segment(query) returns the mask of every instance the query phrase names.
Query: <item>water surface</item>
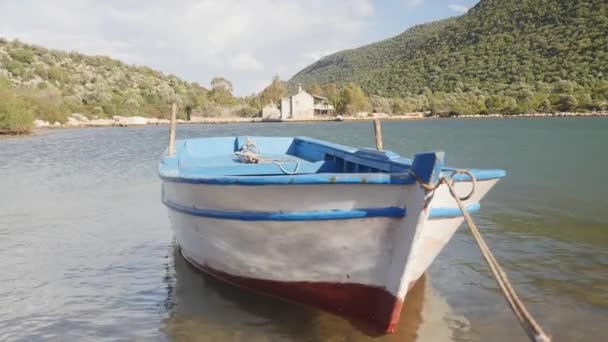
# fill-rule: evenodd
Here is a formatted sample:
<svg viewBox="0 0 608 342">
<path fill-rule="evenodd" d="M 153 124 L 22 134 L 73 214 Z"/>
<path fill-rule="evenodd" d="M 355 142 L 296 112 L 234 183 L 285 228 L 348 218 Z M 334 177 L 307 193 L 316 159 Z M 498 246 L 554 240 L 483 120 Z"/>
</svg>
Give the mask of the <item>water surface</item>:
<svg viewBox="0 0 608 342">
<path fill-rule="evenodd" d="M 500 341 L 525 340 L 465 227 L 460 229 L 409 297 L 397 335 L 380 338 L 368 337 L 343 320 L 315 310 L 251 294 L 206 277 L 188 265 L 176 251 L 166 212 L 160 201 L 160 182 L 156 174 L 156 163 L 167 142 L 167 126 L 50 130 L 33 137 L 0 140 L 0 309 L 0 341 L 25 340 L 279 341 L 411 341 L 415 340 Z M 608 333 L 608 188 L 604 174 L 608 168 L 608 118 L 559 118 L 547 119 L 445 120 L 383 123 L 384 147 L 407 156 L 421 150 L 445 150 L 447 163 L 454 166 L 504 168 L 509 173 L 487 197 L 475 219 L 524 300 L 557 341 L 602 340 Z M 304 135 L 359 147 L 374 145 L 371 122 L 355 123 L 289 123 L 178 126 L 178 137 L 244 135 L 293 136 Z"/>
</svg>

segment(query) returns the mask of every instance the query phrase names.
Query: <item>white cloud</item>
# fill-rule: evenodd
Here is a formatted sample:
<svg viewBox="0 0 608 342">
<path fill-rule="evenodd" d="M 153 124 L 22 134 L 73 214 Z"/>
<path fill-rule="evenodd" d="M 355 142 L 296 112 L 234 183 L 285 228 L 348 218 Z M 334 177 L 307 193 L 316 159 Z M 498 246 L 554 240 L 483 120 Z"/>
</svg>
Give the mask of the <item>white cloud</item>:
<svg viewBox="0 0 608 342">
<path fill-rule="evenodd" d="M 460 13 L 466 13 L 469 9 L 468 7 L 463 5 L 457 4 L 449 4 L 448 7 L 450 9 L 453 11 Z"/>
<path fill-rule="evenodd" d="M 232 58 L 231 63 L 232 68 L 239 70 L 262 70 L 263 68 L 262 64 L 253 56 L 251 54 L 240 52 L 236 56 Z"/>
<path fill-rule="evenodd" d="M 351 4 L 354 13 L 361 16 L 366 17 L 373 15 L 374 11 L 374 9 L 373 5 L 370 1 L 366 0 L 353 0 Z"/>
<path fill-rule="evenodd" d="M 310 63 L 311 51 L 335 51 L 360 45 L 363 41 L 362 33 L 369 27 L 374 15 L 374 4 L 372 0 L 334 0 L 330 1 L 270 0 L 185 0 L 176 2 L 168 0 L 148 0 L 143 7 L 141 2 L 132 0 L 120 1 L 70 0 L 40 1 L 0 1 L 0 13 L 11 13 L 0 20 L 0 35 L 63 50 L 74 50 L 87 54 L 103 54 L 131 63 L 146 65 L 203 84 L 208 84 L 212 77 L 220 75 L 232 80 L 237 94 L 247 94 L 260 90 L 257 85 L 262 78 L 270 81 L 275 72 L 285 79 Z"/>
</svg>

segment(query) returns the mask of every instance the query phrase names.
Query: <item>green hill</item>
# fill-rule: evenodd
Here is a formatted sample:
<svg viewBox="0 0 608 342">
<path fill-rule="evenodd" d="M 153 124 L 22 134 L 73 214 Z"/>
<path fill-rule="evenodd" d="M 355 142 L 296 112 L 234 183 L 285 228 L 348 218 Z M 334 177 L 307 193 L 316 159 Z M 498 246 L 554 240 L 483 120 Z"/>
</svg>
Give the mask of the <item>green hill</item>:
<svg viewBox="0 0 608 342">
<path fill-rule="evenodd" d="M 172 75 L 166 75 L 146 67 L 132 66 L 104 56 L 87 56 L 74 52 L 69 53 L 56 50 L 51 50 L 38 46 L 0 39 L 0 77 L 9 80 L 12 86 L 31 93 L 36 92 L 48 102 L 69 108 L 68 112 L 79 112 L 98 116 L 131 115 L 160 116 L 167 112 L 167 107 L 172 101 L 176 100 L 186 106 L 197 107 L 205 100 L 207 90 L 199 85 L 186 82 Z"/>
<path fill-rule="evenodd" d="M 342 51 L 325 57 L 297 73 L 290 81 L 290 87 L 300 82 L 306 86 L 334 84 L 339 86 L 351 82 L 357 83 L 370 95 L 405 98 L 425 93 L 483 94 L 504 96 L 503 101 L 513 98 L 516 103 L 523 93 L 544 93 L 527 95 L 536 98 L 533 110 L 543 110 L 541 105 L 573 109 L 588 109 L 605 106 L 608 98 L 608 3 L 604 0 L 482 0 L 477 5 L 461 16 L 414 27 L 395 37 L 355 49 Z M 550 96 L 555 95 L 573 95 L 575 99 L 566 100 Z M 576 106 L 559 105 L 564 101 L 576 101 Z"/>
<path fill-rule="evenodd" d="M 104 56 L 88 56 L 75 52 L 68 52 L 47 49 L 43 47 L 0 38 L 0 133 L 22 133 L 30 131 L 36 118 L 52 123 L 56 122 L 65 123 L 70 115 L 74 113 L 82 114 L 89 118 L 110 118 L 114 116 L 138 116 L 164 118 L 168 115 L 171 103 L 177 102 L 180 109 L 178 117 L 184 119 L 191 113 L 207 116 L 252 116 L 258 113 L 257 103 L 250 98 L 237 98 L 232 95 L 232 84 L 220 76 L 213 79 L 209 90 L 196 83 L 187 82 L 173 75 L 167 75 L 147 67 L 130 65 Z"/>
</svg>

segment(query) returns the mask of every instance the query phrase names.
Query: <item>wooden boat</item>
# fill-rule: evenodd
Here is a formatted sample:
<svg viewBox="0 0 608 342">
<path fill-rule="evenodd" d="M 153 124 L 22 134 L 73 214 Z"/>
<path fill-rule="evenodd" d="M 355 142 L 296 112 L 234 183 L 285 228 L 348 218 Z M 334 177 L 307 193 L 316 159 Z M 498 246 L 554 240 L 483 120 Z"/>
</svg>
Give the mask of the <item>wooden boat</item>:
<svg viewBox="0 0 608 342">
<path fill-rule="evenodd" d="M 159 165 L 159 173 L 162 180 L 162 201 L 169 209 L 172 226 L 183 256 L 198 268 L 227 282 L 256 291 L 331 312 L 382 333 L 392 333 L 399 319 L 404 299 L 408 291 L 429 266 L 463 221 L 463 217 L 444 183 L 435 190 L 426 189 L 422 184 L 434 184 L 454 169 L 443 167 L 443 152 L 418 153 L 412 161 L 389 151 L 353 148 L 305 137 L 216 137 L 177 141 L 174 156 L 164 155 Z M 467 194 L 475 185 L 475 191 L 464 203 L 469 212 L 478 212 L 480 200 L 505 173 L 501 170 L 471 170 L 471 175 L 454 175 L 456 193 Z"/>
</svg>

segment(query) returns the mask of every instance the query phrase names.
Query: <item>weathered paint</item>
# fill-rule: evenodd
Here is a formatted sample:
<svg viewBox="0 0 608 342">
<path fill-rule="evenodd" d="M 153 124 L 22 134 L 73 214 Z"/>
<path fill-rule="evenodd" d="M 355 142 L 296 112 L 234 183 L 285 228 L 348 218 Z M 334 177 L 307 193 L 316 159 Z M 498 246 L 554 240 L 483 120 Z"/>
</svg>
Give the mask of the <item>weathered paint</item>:
<svg viewBox="0 0 608 342">
<path fill-rule="evenodd" d="M 168 207 L 176 211 L 194 216 L 247 221 L 304 221 L 337 220 L 354 219 L 370 217 L 402 217 L 406 216 L 406 209 L 398 207 L 374 208 L 360 208 L 348 210 L 335 209 L 329 210 L 317 210 L 293 212 L 275 211 L 277 212 L 251 211 L 232 211 L 208 209 L 191 206 L 184 206 L 173 202 L 169 200 L 163 200 L 163 203 Z M 429 215 L 429 219 L 436 218 L 446 218 L 463 216 L 459 208 L 432 208 Z M 476 213 L 480 208 L 479 203 L 474 203 L 467 206 L 468 213 Z"/>
<path fill-rule="evenodd" d="M 208 209 L 184 206 L 172 202 L 164 199 L 163 203 L 168 207 L 179 212 L 195 216 L 225 219 L 231 220 L 254 221 L 309 221 L 332 220 L 339 220 L 365 218 L 372 217 L 402 217 L 406 216 L 406 209 L 397 207 L 377 208 L 360 208 L 349 210 L 342 210 L 338 209 L 328 210 L 319 210 L 292 212 L 267 212 L 245 211 L 229 211 Z"/>
<path fill-rule="evenodd" d="M 204 139 L 177 143 L 177 158 L 162 160 L 158 171 L 163 179 L 163 197 L 169 205 L 171 222 L 183 254 L 193 263 L 220 278 L 238 285 L 300 303 L 312 305 L 348 318 L 373 325 L 380 331 L 391 333 L 399 319 L 402 303 L 410 287 L 424 272 L 463 221 L 444 184 L 433 193 L 426 192 L 406 171 L 411 167 L 422 180 L 432 183 L 450 169 L 442 167 L 443 155 L 436 153 L 418 154 L 413 161 L 399 157 L 387 151 L 380 153 L 349 148 L 308 138 L 253 138 L 262 151 L 294 156 L 309 163 L 329 162 L 338 172 L 287 175 L 261 175 L 256 173 L 238 176 L 205 175 L 203 167 L 197 164 L 215 154 L 223 158 L 242 145 L 243 137 L 213 139 L 218 146 L 202 158 L 198 150 L 206 146 Z M 470 210 L 477 210 L 481 199 L 505 172 L 481 170 L 475 174 L 479 181 L 474 195 L 464 203 Z M 465 177 L 456 182 L 456 192 L 468 193 L 471 181 Z M 219 167 L 232 167 L 230 162 Z M 337 225 L 335 219 L 343 220 Z"/>
<path fill-rule="evenodd" d="M 283 175 L 277 165 L 272 163 L 256 164 L 239 164 L 232 156 L 244 143 L 246 137 L 223 137 L 182 140 L 176 142 L 176 157 L 163 157 L 159 166 L 159 175 L 164 181 L 197 184 L 229 184 L 252 185 L 283 184 L 357 184 L 361 183 L 382 184 L 411 184 L 415 181 L 407 172 L 413 165 L 415 161 L 401 157 L 390 151 L 373 152 L 369 149 L 357 149 L 305 137 L 290 138 L 282 137 L 251 137 L 265 157 L 284 162 L 287 168 L 295 167 L 295 161 L 300 165 L 300 169 L 296 175 Z M 497 179 L 505 175 L 504 170 L 477 170 L 472 170 L 477 180 Z M 470 181 L 466 175 L 456 175 L 455 181 Z M 421 153 L 418 165 L 423 165 L 423 159 L 429 156 Z M 444 168 L 444 174 L 453 168 Z M 420 170 L 416 170 L 416 174 L 421 177 Z M 435 177 L 440 175 L 434 172 Z"/>
<path fill-rule="evenodd" d="M 189 262 L 201 270 L 219 279 L 234 285 L 258 292 L 262 294 L 321 309 L 351 320 L 356 325 L 360 325 L 379 333 L 393 333 L 398 322 L 403 302 L 381 287 L 352 283 L 293 281 L 280 281 L 237 276 L 212 268 L 207 265 L 202 265 L 185 255 L 184 256 Z"/>
</svg>

